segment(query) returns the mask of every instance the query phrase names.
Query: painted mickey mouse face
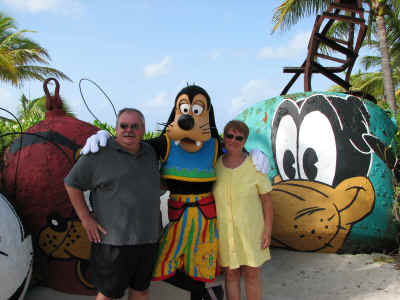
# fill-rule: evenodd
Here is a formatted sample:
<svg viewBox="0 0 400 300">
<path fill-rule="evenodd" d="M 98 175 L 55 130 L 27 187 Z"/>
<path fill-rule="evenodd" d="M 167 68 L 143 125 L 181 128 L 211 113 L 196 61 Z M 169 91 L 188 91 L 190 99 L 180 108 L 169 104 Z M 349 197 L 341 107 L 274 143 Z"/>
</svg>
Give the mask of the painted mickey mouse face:
<svg viewBox="0 0 400 300">
<path fill-rule="evenodd" d="M 283 180 L 307 180 L 319 182 L 334 186 L 347 177 L 366 175 L 370 166 L 371 152 L 368 146 L 362 139 L 362 135 L 368 133 L 368 129 L 361 113 L 350 116 L 351 123 L 340 118 L 344 117 L 338 115 L 338 109 L 345 110 L 349 104 L 342 100 L 334 106 L 331 101 L 323 96 L 319 95 L 307 99 L 298 106 L 293 100 L 286 100 L 282 102 L 275 114 L 272 131 L 273 150 L 279 173 Z M 348 114 L 355 113 L 351 109 Z M 354 168 L 348 166 L 353 164 Z M 354 132 L 354 127 L 358 132 Z"/>
<path fill-rule="evenodd" d="M 1 285 L 0 292 L 0 299 L 12 299 L 19 300 L 23 298 L 29 283 L 31 275 L 33 254 L 31 236 L 25 236 L 23 227 L 14 209 L 4 196 L 0 194 L 0 280 Z"/>
<path fill-rule="evenodd" d="M 276 131 L 275 142 L 275 147 L 276 159 L 279 171 L 283 180 L 303 179 L 322 182 L 327 184 L 332 185 L 335 174 L 337 159 L 337 147 L 334 133 L 328 118 L 319 111 L 315 111 L 306 115 L 299 126 L 297 127 L 299 116 L 298 114 L 289 114 L 282 116 L 279 126 Z"/>
<path fill-rule="evenodd" d="M 274 179 L 273 189 L 271 193 L 274 207 L 274 221 L 281 226 L 275 226 L 272 234 L 274 246 L 285 247 L 292 250 L 335 252 L 339 250 L 351 229 L 352 224 L 359 221 L 371 212 L 374 206 L 375 196 L 372 185 L 367 176 L 371 161 L 371 151 L 363 136 L 369 134 L 368 121 L 362 103 L 354 99 L 347 99 L 315 95 L 297 103 L 291 100 L 284 100 L 277 109 L 272 125 L 272 135 L 273 151 L 279 174 Z"/>
</svg>

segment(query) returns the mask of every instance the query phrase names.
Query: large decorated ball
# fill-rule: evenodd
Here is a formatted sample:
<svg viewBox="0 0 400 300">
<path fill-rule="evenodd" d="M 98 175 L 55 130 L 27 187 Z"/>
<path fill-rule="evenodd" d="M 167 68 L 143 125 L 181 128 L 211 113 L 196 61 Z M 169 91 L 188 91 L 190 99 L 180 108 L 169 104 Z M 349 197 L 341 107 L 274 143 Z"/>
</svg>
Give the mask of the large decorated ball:
<svg viewBox="0 0 400 300">
<path fill-rule="evenodd" d="M 31 236 L 27 234 L 21 221 L 15 210 L 9 201 L 0 193 L 0 280 L 0 299 L 9 300 L 19 300 L 23 299 L 31 278 L 33 261 L 33 253 Z"/>
<path fill-rule="evenodd" d="M 27 227 L 31 231 L 35 253 L 34 275 L 42 284 L 63 292 L 74 294 L 92 295 L 96 292 L 88 277 L 88 270 L 90 251 L 90 243 L 85 231 L 75 213 L 64 186 L 64 179 L 72 167 L 79 154 L 80 149 L 88 137 L 97 132 L 98 128 L 90 124 L 67 115 L 61 107 L 61 100 L 57 97 L 48 95 L 46 105 L 49 109 L 46 113 L 46 118 L 29 129 L 13 142 L 4 154 L 5 167 L 3 171 L 4 187 L 7 196 L 19 211 Z"/>
<path fill-rule="evenodd" d="M 394 142 L 394 138 L 397 128 L 385 111 L 370 101 L 346 94 L 326 92 L 309 92 L 292 95 L 280 96 L 260 102 L 242 112 L 237 118 L 246 122 L 250 129 L 250 133 L 246 147 L 261 149 L 267 154 L 271 167 L 269 173 L 273 186 L 274 225 L 272 235 L 272 245 L 293 250 L 315 252 L 355 252 L 374 251 L 396 247 L 397 226 L 393 221 L 392 208 L 394 193 L 392 173 L 393 158 L 390 147 Z"/>
</svg>

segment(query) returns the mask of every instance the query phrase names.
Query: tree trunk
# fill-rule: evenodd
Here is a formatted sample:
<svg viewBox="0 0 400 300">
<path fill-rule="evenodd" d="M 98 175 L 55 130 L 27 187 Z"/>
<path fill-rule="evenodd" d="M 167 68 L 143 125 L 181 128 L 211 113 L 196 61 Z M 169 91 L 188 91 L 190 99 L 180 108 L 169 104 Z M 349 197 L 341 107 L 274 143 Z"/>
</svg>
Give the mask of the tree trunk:
<svg viewBox="0 0 400 300">
<path fill-rule="evenodd" d="M 390 68 L 390 64 L 386 34 L 385 23 L 384 16 L 377 15 L 376 22 L 378 30 L 379 46 L 380 51 L 382 59 L 382 71 L 383 75 L 384 95 L 386 102 L 392 110 L 395 115 L 397 112 L 397 108 L 394 91 L 394 87 L 391 66 Z"/>
</svg>

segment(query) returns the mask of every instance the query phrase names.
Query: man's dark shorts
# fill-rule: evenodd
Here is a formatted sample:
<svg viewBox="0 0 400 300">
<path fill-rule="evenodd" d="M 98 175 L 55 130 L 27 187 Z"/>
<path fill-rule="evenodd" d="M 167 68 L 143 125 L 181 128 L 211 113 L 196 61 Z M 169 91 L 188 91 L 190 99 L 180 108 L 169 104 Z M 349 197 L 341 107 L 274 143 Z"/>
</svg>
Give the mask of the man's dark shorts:
<svg viewBox="0 0 400 300">
<path fill-rule="evenodd" d="M 90 277 L 95 287 L 104 295 L 111 298 L 122 298 L 127 287 L 137 291 L 143 291 L 149 288 L 152 277 L 153 269 L 156 261 L 157 255 L 158 244 L 148 244 L 129 246 L 117 246 L 102 244 L 92 244 L 91 249 L 90 272 Z"/>
</svg>

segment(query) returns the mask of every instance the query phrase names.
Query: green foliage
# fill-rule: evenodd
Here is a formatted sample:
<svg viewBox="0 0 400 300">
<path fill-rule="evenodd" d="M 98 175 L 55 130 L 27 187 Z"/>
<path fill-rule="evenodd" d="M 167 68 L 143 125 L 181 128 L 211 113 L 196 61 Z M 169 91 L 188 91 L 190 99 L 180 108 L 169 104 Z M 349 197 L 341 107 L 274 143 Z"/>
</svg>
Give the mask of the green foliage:
<svg viewBox="0 0 400 300">
<path fill-rule="evenodd" d="M 25 37 L 25 34 L 35 32 L 30 30 L 18 30 L 14 19 L 5 15 L 0 12 L 0 81 L 10 83 L 15 86 L 22 86 L 25 81 L 33 79 L 41 81 L 49 77 L 55 77 L 61 79 L 71 80 L 66 74 L 54 68 L 48 67 L 42 65 L 48 65 L 50 61 L 50 56 L 47 50 L 31 39 Z"/>
<path fill-rule="evenodd" d="M 145 140 L 155 138 L 159 136 L 160 136 L 161 132 L 146 132 L 143 138 Z"/>
<path fill-rule="evenodd" d="M 398 130 L 397 131 L 395 135 L 395 147 L 394 147 L 396 151 L 396 157 L 400 157 L 400 130 L 399 132 L 400 124 L 400 113 L 397 113 L 396 116 L 396 122 Z"/>
<path fill-rule="evenodd" d="M 11 144 L 13 140 L 19 137 L 21 131 L 24 132 L 45 118 L 45 112 L 40 113 L 38 112 L 25 117 L 19 120 L 19 124 L 14 120 L 0 119 L 0 157 L 2 156 L 6 148 Z M 22 126 L 22 131 L 21 129 Z"/>
<path fill-rule="evenodd" d="M 94 120 L 93 122 L 93 126 L 94 125 L 99 128 L 99 129 L 108 131 L 112 136 L 114 136 L 116 135 L 115 128 L 112 126 L 104 122 L 104 123 L 101 122 L 97 120 Z"/>
<path fill-rule="evenodd" d="M 46 96 L 44 96 L 34 99 L 31 100 L 27 98 L 23 93 L 20 99 L 19 99 L 18 118 L 23 118 L 28 116 L 32 114 L 44 115 L 47 110 L 46 105 Z M 70 107 L 65 99 L 61 98 L 62 102 L 62 107 L 64 111 L 65 111 L 67 116 L 75 117 L 75 116 L 72 112 Z"/>
</svg>

